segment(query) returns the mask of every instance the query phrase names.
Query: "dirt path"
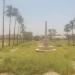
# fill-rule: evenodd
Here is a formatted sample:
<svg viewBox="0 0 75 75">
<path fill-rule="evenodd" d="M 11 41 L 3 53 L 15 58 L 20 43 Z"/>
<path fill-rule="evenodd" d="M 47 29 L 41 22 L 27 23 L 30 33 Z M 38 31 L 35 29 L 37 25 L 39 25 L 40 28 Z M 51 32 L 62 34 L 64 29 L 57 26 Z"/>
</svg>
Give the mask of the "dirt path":
<svg viewBox="0 0 75 75">
<path fill-rule="evenodd" d="M 17 51 L 18 48 L 14 48 L 10 50 L 12 51 L 10 52 L 13 52 Z"/>
<path fill-rule="evenodd" d="M 74 71 L 74 74 L 71 75 L 75 75 L 75 61 L 72 61 L 72 67 Z"/>
<path fill-rule="evenodd" d="M 0 75 L 13 75 L 15 74 L 5 73 L 0 73 Z"/>
<path fill-rule="evenodd" d="M 48 72 L 43 74 L 44 75 L 61 75 L 55 72 Z"/>
<path fill-rule="evenodd" d="M 75 71 L 75 61 L 72 61 L 72 66 Z"/>
</svg>

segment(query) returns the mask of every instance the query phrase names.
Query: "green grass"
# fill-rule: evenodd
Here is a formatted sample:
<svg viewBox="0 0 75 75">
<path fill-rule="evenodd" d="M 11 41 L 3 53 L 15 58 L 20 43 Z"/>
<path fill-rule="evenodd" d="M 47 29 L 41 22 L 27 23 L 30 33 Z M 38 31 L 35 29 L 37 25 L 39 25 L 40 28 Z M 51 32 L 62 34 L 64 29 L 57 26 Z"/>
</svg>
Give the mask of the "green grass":
<svg viewBox="0 0 75 75">
<path fill-rule="evenodd" d="M 14 73 L 16 75 L 30 75 L 39 74 L 39 75 L 45 72 L 51 71 L 55 71 L 61 74 L 62 75 L 67 75 L 67 71 L 69 74 L 70 75 L 70 72 L 71 74 L 73 70 L 72 67 L 71 61 L 75 60 L 75 47 L 69 46 L 66 45 L 68 44 L 64 42 L 66 41 L 61 41 L 57 42 L 59 41 L 51 42 L 50 44 L 54 45 L 57 50 L 56 51 L 48 52 L 36 52 L 35 50 L 37 47 L 37 42 L 33 42 L 35 41 L 31 42 L 25 42 L 25 43 L 18 46 L 15 46 L 12 50 L 12 47 L 8 48 L 10 47 L 6 47 L 0 51 L 0 72 L 7 72 Z M 15 52 L 11 51 L 13 50 L 16 49 L 16 51 Z"/>
</svg>

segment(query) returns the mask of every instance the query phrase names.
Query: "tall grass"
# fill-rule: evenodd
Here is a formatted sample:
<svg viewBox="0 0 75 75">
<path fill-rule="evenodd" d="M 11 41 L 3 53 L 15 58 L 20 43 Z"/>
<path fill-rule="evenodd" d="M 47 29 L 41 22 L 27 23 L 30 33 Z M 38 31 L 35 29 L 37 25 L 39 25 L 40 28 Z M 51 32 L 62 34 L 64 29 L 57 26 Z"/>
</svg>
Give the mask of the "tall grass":
<svg viewBox="0 0 75 75">
<path fill-rule="evenodd" d="M 6 50 L 7 51 L 3 50 L 5 51 L 0 51 L 0 72 L 7 72 L 14 73 L 16 75 L 30 75 L 39 74 L 39 75 L 45 72 L 52 71 L 54 71 L 60 73 L 61 75 L 65 75 L 69 74 L 69 75 L 71 74 L 73 69 L 72 70 L 72 66 L 71 62 L 74 58 L 75 56 L 75 52 L 74 47 L 68 47 L 67 44 L 66 45 L 64 41 L 57 42 L 56 40 L 56 43 L 53 43 L 53 42 L 49 44 L 53 44 L 57 50 L 56 51 L 44 52 L 36 52 L 35 50 L 37 47 L 37 42 L 25 42 L 25 43 L 18 46 L 17 47 L 16 51 L 14 52 L 10 51 L 13 49 L 11 48 L 5 48 Z M 14 50 L 16 48 L 15 46 Z M 64 43 L 61 43 L 62 42 Z M 59 46 L 60 45 L 62 46 Z"/>
</svg>

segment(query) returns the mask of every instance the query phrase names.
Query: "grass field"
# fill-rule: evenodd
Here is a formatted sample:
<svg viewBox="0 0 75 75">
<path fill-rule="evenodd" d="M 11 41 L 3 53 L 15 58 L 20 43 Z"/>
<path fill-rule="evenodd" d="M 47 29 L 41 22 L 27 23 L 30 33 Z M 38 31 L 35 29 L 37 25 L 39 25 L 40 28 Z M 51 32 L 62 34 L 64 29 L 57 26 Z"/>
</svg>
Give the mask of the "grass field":
<svg viewBox="0 0 75 75">
<path fill-rule="evenodd" d="M 33 75 L 37 74 L 40 75 L 46 72 L 50 71 L 54 71 L 62 75 L 72 75 L 70 74 L 74 73 L 74 68 L 73 70 L 72 64 L 71 62 L 75 60 L 75 47 L 71 46 L 68 46 L 66 42 L 65 41 L 61 41 L 57 42 L 59 41 L 52 42 L 49 44 L 56 46 L 53 48 L 56 48 L 56 51 L 44 52 L 36 52 L 35 50 L 37 47 L 38 42 L 33 41 L 31 42 L 25 42 L 25 43 L 18 46 L 12 47 L 14 48 L 10 47 L 6 47 L 2 49 L 1 48 L 0 55 L 0 72 L 3 73 L 12 73 L 16 75 Z"/>
</svg>

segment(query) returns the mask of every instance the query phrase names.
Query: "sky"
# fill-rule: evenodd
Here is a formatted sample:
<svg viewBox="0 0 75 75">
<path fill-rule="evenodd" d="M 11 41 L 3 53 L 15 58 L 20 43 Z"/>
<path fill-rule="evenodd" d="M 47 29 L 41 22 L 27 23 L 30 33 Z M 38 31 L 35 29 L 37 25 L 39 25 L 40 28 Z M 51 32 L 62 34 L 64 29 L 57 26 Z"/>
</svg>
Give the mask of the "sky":
<svg viewBox="0 0 75 75">
<path fill-rule="evenodd" d="M 63 34 L 64 29 L 64 25 L 68 24 L 75 16 L 75 0 L 6 0 L 6 6 L 9 5 L 13 5 L 11 6 L 15 7 L 19 9 L 19 11 L 24 18 L 24 23 L 26 27 L 26 30 L 29 31 L 33 32 L 34 35 L 39 35 L 44 34 L 44 31 L 45 21 L 49 22 L 48 23 L 48 29 L 52 28 L 56 29 L 58 33 Z M 0 0 L 0 35 L 2 32 L 2 1 L 4 0 Z M 8 26 L 9 18 L 5 17 L 5 34 L 9 33 L 8 32 Z M 14 28 L 13 22 L 14 24 L 14 20 L 13 18 L 11 28 L 11 32 L 13 32 L 13 26 Z"/>
</svg>

